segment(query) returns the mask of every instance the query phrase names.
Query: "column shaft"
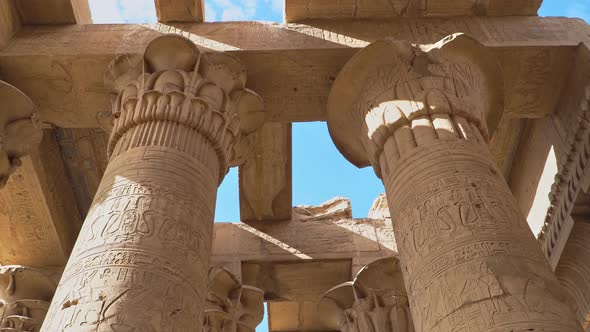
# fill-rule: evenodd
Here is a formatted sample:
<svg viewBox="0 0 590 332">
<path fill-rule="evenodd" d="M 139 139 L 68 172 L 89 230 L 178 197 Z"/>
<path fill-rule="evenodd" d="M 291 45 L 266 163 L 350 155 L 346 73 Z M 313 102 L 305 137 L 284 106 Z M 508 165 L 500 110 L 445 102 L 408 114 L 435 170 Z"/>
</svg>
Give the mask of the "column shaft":
<svg viewBox="0 0 590 332">
<path fill-rule="evenodd" d="M 218 174 L 217 156 L 211 144 L 196 131 L 176 123 L 160 121 L 144 123 L 132 128 L 119 140 L 65 271 L 43 331 L 111 331 L 115 328 L 132 328 L 141 331 L 196 331 L 204 305 Z"/>
<path fill-rule="evenodd" d="M 420 332 L 453 331 L 579 331 L 579 327 L 571 315 L 571 309 L 565 305 L 559 286 L 525 220 L 518 211 L 516 202 L 496 165 L 478 129 L 463 118 L 453 117 L 451 122 L 447 116 L 446 127 L 426 119 L 412 129 L 401 127 L 386 141 L 380 163 L 387 194 L 416 330 Z"/>
</svg>

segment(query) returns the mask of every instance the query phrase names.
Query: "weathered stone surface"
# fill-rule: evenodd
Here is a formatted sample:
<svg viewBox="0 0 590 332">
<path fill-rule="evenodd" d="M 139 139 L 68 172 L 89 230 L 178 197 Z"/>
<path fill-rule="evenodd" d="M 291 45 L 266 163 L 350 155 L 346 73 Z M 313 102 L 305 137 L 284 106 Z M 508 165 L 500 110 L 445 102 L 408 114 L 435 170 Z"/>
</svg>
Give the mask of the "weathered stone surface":
<svg viewBox="0 0 590 332">
<path fill-rule="evenodd" d="M 204 22 L 204 0 L 155 0 L 156 11 L 159 22 Z"/>
<path fill-rule="evenodd" d="M 391 219 L 390 211 L 387 200 L 386 194 L 380 194 L 375 200 L 369 210 L 368 214 L 368 218 L 375 219 Z"/>
<path fill-rule="evenodd" d="M 339 197 L 334 198 L 325 202 L 318 206 L 297 206 L 293 208 L 294 215 L 294 219 L 304 221 L 331 220 L 352 219 L 352 208 L 350 199 Z"/>
<path fill-rule="evenodd" d="M 346 0 L 342 1 L 328 0 L 285 0 L 286 22 L 296 22 L 311 19 L 344 19 L 348 18 L 371 19 L 395 19 L 403 17 L 433 17 L 456 16 L 497 16 L 536 15 L 543 0 L 528 0 L 515 2 L 511 1 L 493 1 L 449 0 L 433 0 L 429 1 L 411 0 Z"/>
<path fill-rule="evenodd" d="M 208 291 L 206 301 L 206 307 L 204 315 L 203 332 L 254 332 L 257 326 L 262 322 L 264 315 L 264 290 L 255 287 L 241 284 L 236 276 L 226 269 L 219 267 L 213 267 L 209 273 Z"/>
<path fill-rule="evenodd" d="M 49 332 L 66 330 L 79 331 L 91 329 L 98 332 L 116 329 L 187 331 L 193 329 L 196 322 L 201 322 L 206 295 L 216 190 L 235 154 L 234 148 L 244 136 L 256 130 L 264 119 L 258 115 L 264 108 L 259 97 L 245 88 L 246 75 L 244 66 L 233 56 L 221 53 L 202 53 L 188 40 L 179 36 L 166 36 L 153 40 L 146 49 L 142 60 L 123 56 L 114 60 L 106 75 L 113 90 L 113 115 L 115 119 L 107 149 L 110 159 L 104 176 L 66 267 L 42 330 Z"/>
<path fill-rule="evenodd" d="M 404 282 L 399 261 L 396 257 L 387 257 L 372 262 L 361 269 L 353 281 L 344 283 L 333 288 L 324 294 L 318 305 L 318 309 L 331 329 L 346 332 L 413 332 L 414 329 Z"/>
<path fill-rule="evenodd" d="M 515 329 L 581 331 L 555 277 L 517 208 L 517 204 L 487 148 L 487 142 L 499 123 L 504 102 L 502 78 L 497 59 L 479 43 L 468 37 L 459 34 L 450 36 L 433 45 L 417 45 L 389 40 L 375 42 L 356 55 L 343 69 L 336 80 L 328 104 L 328 122 L 330 133 L 336 145 L 346 158 L 359 167 L 372 165 L 377 175 L 382 178 L 386 189 L 416 331 L 447 331 L 460 328 L 476 331 Z"/>
</svg>

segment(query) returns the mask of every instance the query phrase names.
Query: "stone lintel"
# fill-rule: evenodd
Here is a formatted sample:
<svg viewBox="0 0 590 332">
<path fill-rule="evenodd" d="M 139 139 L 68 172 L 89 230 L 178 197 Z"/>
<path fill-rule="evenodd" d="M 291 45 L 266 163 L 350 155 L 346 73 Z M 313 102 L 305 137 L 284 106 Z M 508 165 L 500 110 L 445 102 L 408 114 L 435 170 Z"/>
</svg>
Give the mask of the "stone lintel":
<svg viewBox="0 0 590 332">
<path fill-rule="evenodd" d="M 218 265 L 229 267 L 235 262 L 254 261 L 260 262 L 277 261 L 298 261 L 344 259 L 352 259 L 354 272 L 374 258 L 389 256 L 397 251 L 392 231 L 391 224 L 379 219 L 341 219 L 335 220 L 324 219 L 320 220 L 296 220 L 272 223 L 264 222 L 234 223 L 215 223 L 214 230 L 214 239 L 212 253 L 212 265 Z"/>
<path fill-rule="evenodd" d="M 328 92 L 335 77 L 342 67 L 359 49 L 380 38 L 391 37 L 397 39 L 428 43 L 437 41 L 449 32 L 463 31 L 494 50 L 501 60 L 509 94 L 506 105 L 509 112 L 519 117 L 541 117 L 553 111 L 558 97 L 554 90 L 559 87 L 571 63 L 572 48 L 585 40 L 590 40 L 588 26 L 580 20 L 559 18 L 512 17 L 508 18 L 466 18 L 453 20 L 435 19 L 407 19 L 396 21 L 313 21 L 306 24 L 267 24 L 256 22 L 205 23 L 201 24 L 148 25 L 28 26 L 21 30 L 0 54 L 0 70 L 5 78 L 30 95 L 39 106 L 43 120 L 64 127 L 99 127 L 98 114 L 109 108 L 110 104 L 101 74 L 113 57 L 124 53 L 141 54 L 149 41 L 164 33 L 182 33 L 202 48 L 233 52 L 245 64 L 249 71 L 248 87 L 258 92 L 266 103 L 270 122 L 322 121 L 326 119 L 325 108 Z M 269 80 L 268 77 L 281 77 L 281 80 Z M 538 34 L 540 27 L 546 33 Z"/>
<path fill-rule="evenodd" d="M 204 0 L 155 0 L 156 10 L 159 22 L 204 22 Z"/>
<path fill-rule="evenodd" d="M 21 264 L 40 267 L 49 266 L 64 266 L 80 229 L 81 217 L 76 206 L 75 200 L 64 171 L 64 167 L 59 148 L 51 131 L 44 131 L 44 136 L 39 149 L 33 152 L 29 156 L 22 158 L 22 164 L 10 178 L 5 187 L 0 192 L 0 241 L 3 245 L 0 252 L 0 262 L 5 265 L 10 264 Z"/>
<path fill-rule="evenodd" d="M 88 0 L 17 0 L 19 12 L 24 24 L 92 24 L 92 18 L 89 5 Z"/>
<path fill-rule="evenodd" d="M 433 17 L 456 16 L 509 16 L 536 15 L 543 0 L 507 1 L 492 1 L 478 2 L 475 6 L 472 0 L 433 0 L 429 1 L 383 0 L 362 1 L 346 0 L 342 1 L 326 0 L 285 0 L 286 22 L 293 22 L 303 21 L 309 19 L 341 19 L 345 18 L 370 19 L 381 18 L 398 19 L 406 17 Z"/>
</svg>

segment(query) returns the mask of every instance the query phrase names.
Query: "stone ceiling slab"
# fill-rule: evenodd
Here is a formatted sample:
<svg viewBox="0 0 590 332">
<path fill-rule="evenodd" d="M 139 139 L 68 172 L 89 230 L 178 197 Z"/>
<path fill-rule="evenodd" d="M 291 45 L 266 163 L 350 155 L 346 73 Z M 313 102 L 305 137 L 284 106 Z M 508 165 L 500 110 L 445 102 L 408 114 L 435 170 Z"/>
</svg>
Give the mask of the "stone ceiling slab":
<svg viewBox="0 0 590 332">
<path fill-rule="evenodd" d="M 204 22 L 204 4 L 203 0 L 155 0 L 156 10 L 159 22 Z"/>
</svg>

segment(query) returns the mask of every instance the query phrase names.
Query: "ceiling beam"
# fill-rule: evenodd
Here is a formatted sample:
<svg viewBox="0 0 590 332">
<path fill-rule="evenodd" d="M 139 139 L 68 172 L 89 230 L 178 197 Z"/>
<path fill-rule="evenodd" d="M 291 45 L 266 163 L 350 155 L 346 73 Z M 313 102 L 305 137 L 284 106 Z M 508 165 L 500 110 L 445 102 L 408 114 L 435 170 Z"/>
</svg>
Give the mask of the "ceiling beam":
<svg viewBox="0 0 590 332">
<path fill-rule="evenodd" d="M 89 5 L 88 0 L 16 0 L 18 8 L 23 24 L 92 24 L 92 18 Z"/>
<path fill-rule="evenodd" d="M 155 0 L 156 10 L 159 22 L 204 22 L 204 4 L 203 0 Z"/>
<path fill-rule="evenodd" d="M 475 5 L 473 0 L 431 0 L 427 1 L 409 0 L 285 0 L 285 14 L 287 22 L 299 22 L 309 19 L 331 19 L 354 18 L 363 19 L 415 17 L 442 17 L 465 16 L 528 16 L 535 15 L 542 4 L 542 0 L 503 0 L 477 1 Z"/>
<path fill-rule="evenodd" d="M 252 143 L 253 149 L 244 163 L 239 166 L 240 218 L 243 222 L 258 221 L 279 221 L 291 219 L 292 205 L 292 158 L 291 123 L 265 123 L 254 135 Z"/>
<path fill-rule="evenodd" d="M 403 22 L 319 22 L 312 25 L 276 25 L 256 23 L 210 23 L 170 26 L 161 24 L 151 27 L 132 25 L 109 25 L 24 27 L 0 53 L 0 74 L 18 88 L 28 94 L 39 107 L 42 120 L 63 128 L 100 127 L 97 114 L 110 111 L 109 95 L 104 85 L 104 72 L 111 60 L 120 54 L 141 54 L 149 42 L 163 33 L 183 33 L 204 49 L 227 51 L 238 56 L 248 69 L 248 86 L 264 98 L 269 114 L 269 122 L 323 121 L 326 117 L 325 104 L 333 81 L 342 67 L 360 48 L 377 39 L 390 37 L 423 43 L 437 41 L 451 32 L 463 31 L 475 37 L 497 54 L 504 69 L 507 112 L 516 117 L 542 117 L 555 109 L 563 80 L 571 65 L 575 48 L 580 42 L 590 40 L 590 30 L 581 20 L 554 18 L 535 18 L 475 18 L 448 20 L 411 20 Z"/>
</svg>

